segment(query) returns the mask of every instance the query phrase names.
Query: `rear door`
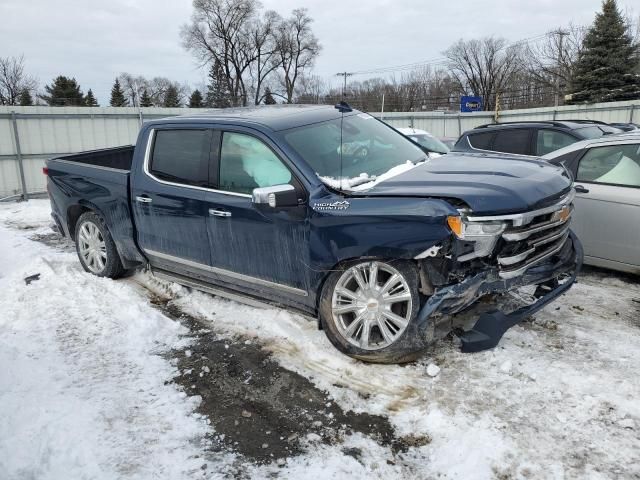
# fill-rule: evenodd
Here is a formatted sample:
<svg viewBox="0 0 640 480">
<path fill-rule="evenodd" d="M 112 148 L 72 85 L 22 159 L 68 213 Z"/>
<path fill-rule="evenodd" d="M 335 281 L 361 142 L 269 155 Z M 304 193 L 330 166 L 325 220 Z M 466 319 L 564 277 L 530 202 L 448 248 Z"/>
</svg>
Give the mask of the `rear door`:
<svg viewBox="0 0 640 480">
<path fill-rule="evenodd" d="M 189 273 L 201 266 L 209 266 L 210 256 L 207 228 L 208 206 L 205 196 L 209 180 L 209 168 L 211 152 L 212 129 L 182 126 L 178 128 L 164 127 L 150 131 L 143 166 L 138 165 L 132 183 L 132 207 L 137 228 L 138 244 L 154 266 L 180 272 L 185 271 Z"/>
<path fill-rule="evenodd" d="M 635 266 L 640 265 L 640 142 L 589 148 L 578 162 L 575 173 L 576 179 L 576 194 L 573 228 L 582 242 L 587 256 Z"/>
<path fill-rule="evenodd" d="M 209 214 L 207 222 L 211 247 L 211 265 L 221 280 L 259 290 L 264 290 L 296 296 L 307 296 L 308 237 L 307 206 L 303 198 L 297 207 L 272 208 L 267 205 L 257 205 L 252 202 L 252 192 L 254 188 L 288 184 L 294 185 L 301 197 L 306 195 L 291 166 L 270 140 L 258 132 L 240 127 L 229 127 L 219 131 L 219 147 L 216 174 L 216 191 L 207 193 L 205 197 Z"/>
</svg>

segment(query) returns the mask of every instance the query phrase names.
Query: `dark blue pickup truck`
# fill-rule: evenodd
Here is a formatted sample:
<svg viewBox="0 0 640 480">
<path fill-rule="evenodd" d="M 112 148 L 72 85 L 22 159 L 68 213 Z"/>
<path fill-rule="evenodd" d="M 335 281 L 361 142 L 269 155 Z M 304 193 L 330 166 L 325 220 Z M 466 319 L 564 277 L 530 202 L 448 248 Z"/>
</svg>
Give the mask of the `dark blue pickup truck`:
<svg viewBox="0 0 640 480">
<path fill-rule="evenodd" d="M 345 354 L 368 361 L 401 362 L 413 359 L 433 341 L 453 330 L 461 339 L 465 352 L 494 347 L 508 328 L 548 303 L 570 287 L 583 260 L 580 244 L 569 228 L 574 193 L 571 178 L 564 169 L 541 161 L 454 154 L 434 158 L 383 122 L 345 106 L 283 106 L 229 109 L 147 122 L 142 126 L 136 145 L 82 153 L 48 160 L 46 168 L 53 217 L 59 231 L 75 241 L 80 262 L 87 272 L 116 279 L 128 269 L 143 267 L 162 278 L 205 291 L 254 304 L 283 306 L 317 318 L 332 343 Z"/>
</svg>

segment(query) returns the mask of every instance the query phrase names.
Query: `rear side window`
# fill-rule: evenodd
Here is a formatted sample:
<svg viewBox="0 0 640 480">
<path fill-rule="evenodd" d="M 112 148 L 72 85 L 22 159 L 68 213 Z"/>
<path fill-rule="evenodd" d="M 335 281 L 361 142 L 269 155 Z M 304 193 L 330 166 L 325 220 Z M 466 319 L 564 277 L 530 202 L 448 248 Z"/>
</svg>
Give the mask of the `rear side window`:
<svg viewBox="0 0 640 480">
<path fill-rule="evenodd" d="M 150 170 L 153 175 L 162 180 L 199 186 L 208 185 L 208 174 L 211 134 L 210 130 L 156 130 Z"/>
<path fill-rule="evenodd" d="M 495 133 L 491 132 L 486 132 L 484 133 L 472 134 L 468 136 L 469 141 L 472 147 L 477 149 L 481 149 L 488 150 L 492 139 Z"/>
<path fill-rule="evenodd" d="M 585 139 L 590 139 L 599 138 L 603 136 L 604 132 L 601 128 L 593 126 L 594 127 L 587 127 L 574 130 L 579 135 Z"/>
<path fill-rule="evenodd" d="M 559 131 L 546 129 L 541 129 L 537 131 L 536 148 L 536 155 L 541 156 L 574 143 L 578 140 L 570 135 Z"/>
<path fill-rule="evenodd" d="M 499 152 L 518 154 L 524 155 L 529 153 L 530 133 L 530 129 L 509 129 L 507 130 L 503 130 L 498 132 L 492 146 L 492 150 Z"/>
</svg>

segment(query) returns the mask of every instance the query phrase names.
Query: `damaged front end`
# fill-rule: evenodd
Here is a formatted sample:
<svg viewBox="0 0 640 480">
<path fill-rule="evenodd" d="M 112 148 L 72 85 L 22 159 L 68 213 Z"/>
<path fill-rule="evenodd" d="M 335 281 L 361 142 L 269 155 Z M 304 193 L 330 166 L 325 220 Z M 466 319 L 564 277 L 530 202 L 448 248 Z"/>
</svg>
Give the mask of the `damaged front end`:
<svg viewBox="0 0 640 480">
<path fill-rule="evenodd" d="M 421 291 L 429 297 L 418 314 L 418 325 L 427 342 L 453 331 L 459 332 L 463 352 L 476 352 L 495 347 L 507 329 L 539 310 L 571 287 L 582 264 L 583 255 L 581 243 L 569 228 L 574 194 L 573 190 L 558 202 L 548 207 L 520 214 L 486 217 L 474 217 L 462 211 L 460 217 L 448 220 L 454 234 L 449 241 L 432 249 L 417 257 L 421 272 Z"/>
</svg>

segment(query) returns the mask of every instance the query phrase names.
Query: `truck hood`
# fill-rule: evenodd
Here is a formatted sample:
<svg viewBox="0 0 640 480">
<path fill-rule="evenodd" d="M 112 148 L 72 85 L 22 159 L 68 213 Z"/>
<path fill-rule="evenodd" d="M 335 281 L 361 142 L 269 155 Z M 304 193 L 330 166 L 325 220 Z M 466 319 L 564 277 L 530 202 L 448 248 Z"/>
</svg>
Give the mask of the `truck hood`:
<svg viewBox="0 0 640 480">
<path fill-rule="evenodd" d="M 361 192 L 358 196 L 423 197 L 434 197 L 456 199 L 466 203 L 472 210 L 474 214 L 502 214 L 520 212 L 543 207 L 562 196 L 570 190 L 572 182 L 562 167 L 552 165 L 544 161 L 525 157 L 516 159 L 512 157 L 451 153 L 427 162 L 376 184 L 369 189 Z"/>
</svg>

